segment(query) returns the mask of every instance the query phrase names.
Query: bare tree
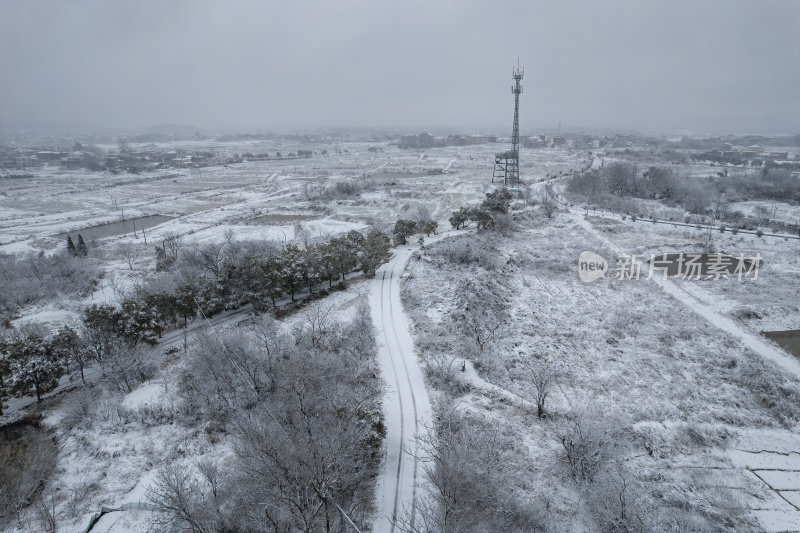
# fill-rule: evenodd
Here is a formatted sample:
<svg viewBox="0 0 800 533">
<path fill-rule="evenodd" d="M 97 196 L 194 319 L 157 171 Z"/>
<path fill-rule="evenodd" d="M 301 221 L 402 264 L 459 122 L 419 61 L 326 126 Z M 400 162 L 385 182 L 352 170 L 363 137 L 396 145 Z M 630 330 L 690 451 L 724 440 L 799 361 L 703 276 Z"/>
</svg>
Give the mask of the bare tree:
<svg viewBox="0 0 800 533">
<path fill-rule="evenodd" d="M 121 344 L 105 355 L 102 362 L 104 381 L 111 383 L 120 393 L 128 393 L 134 390 L 138 385 L 154 376 L 156 368 L 151 356 L 149 349 L 136 346 L 132 347 Z"/>
<path fill-rule="evenodd" d="M 551 218 L 557 212 L 558 208 L 558 204 L 554 197 L 548 192 L 544 192 L 540 197 L 540 201 L 539 201 L 541 209 L 547 218 Z"/>
<path fill-rule="evenodd" d="M 57 449 L 54 440 L 44 431 L 32 426 L 23 426 L 19 430 L 0 440 L 0 530 L 4 530 L 12 521 L 16 521 L 22 530 L 50 530 L 55 517 L 50 520 L 45 517 L 45 524 L 29 525 L 22 525 L 24 510 L 33 502 L 37 501 L 48 484 L 57 461 Z M 40 499 L 47 511 L 52 508 L 44 502 L 49 503 L 46 496 Z"/>
<path fill-rule="evenodd" d="M 603 531 L 630 532 L 664 531 L 664 521 L 676 522 L 664 516 L 658 516 L 659 510 L 649 502 L 647 486 L 636 479 L 635 472 L 622 460 L 616 458 L 603 467 L 594 481 L 581 485 L 581 491 L 589 509 Z M 704 531 L 717 530 L 710 524 L 699 521 L 690 508 L 675 509 L 690 523 L 695 522 L 691 531 Z M 681 531 L 681 528 L 675 528 L 676 523 L 667 531 Z"/>
<path fill-rule="evenodd" d="M 322 338 L 326 336 L 334 325 L 333 306 L 328 304 L 319 303 L 319 302 L 307 307 L 303 312 L 303 317 L 305 320 L 305 326 L 313 348 L 317 348 Z"/>
<path fill-rule="evenodd" d="M 223 263 L 228 263 L 233 264 L 237 263 L 245 252 L 245 249 L 241 242 L 236 240 L 232 229 L 228 228 L 224 234 Z"/>
<path fill-rule="evenodd" d="M 528 358 L 523 365 L 523 377 L 529 383 L 536 401 L 538 418 L 543 418 L 545 413 L 545 404 L 548 397 L 557 384 L 560 377 L 560 370 L 556 364 L 550 359 L 538 356 Z"/>
<path fill-rule="evenodd" d="M 219 501 L 221 497 L 221 493 L 229 476 L 227 472 L 221 468 L 217 463 L 209 460 L 202 460 L 195 463 L 195 466 L 202 477 L 207 483 L 215 502 Z"/>
<path fill-rule="evenodd" d="M 535 204 L 536 198 L 533 190 L 529 184 L 523 186 L 520 191 L 521 198 L 526 205 L 530 205 Z"/>
<path fill-rule="evenodd" d="M 459 281 L 456 293 L 456 305 L 457 311 L 454 318 L 460 327 L 477 346 L 479 351 L 483 352 L 487 346 L 495 341 L 504 329 L 506 323 L 507 309 L 507 304 L 503 299 L 501 288 L 494 285 L 492 281 L 483 278 L 477 279 L 466 278 Z"/>
<path fill-rule="evenodd" d="M 153 518 L 155 522 L 166 530 L 174 526 L 176 522 L 182 526 L 180 530 L 195 533 L 212 533 L 219 530 L 214 511 L 217 507 L 209 504 L 207 495 L 208 489 L 197 477 L 193 469 L 177 463 L 172 463 L 162 468 L 156 475 L 147 497 L 155 505 L 165 511 L 163 517 L 156 513 Z"/>
<path fill-rule="evenodd" d="M 224 244 L 215 242 L 201 245 L 195 245 L 187 249 L 183 255 L 184 260 L 188 265 L 205 271 L 212 275 L 215 279 L 219 279 L 224 263 Z"/>
<path fill-rule="evenodd" d="M 112 194 L 110 194 L 111 203 L 114 210 L 119 210 L 121 214 L 120 218 L 123 222 L 125 219 L 124 207 L 120 205 L 117 198 Z"/>
<path fill-rule="evenodd" d="M 423 223 L 432 221 L 432 214 L 430 208 L 426 205 L 423 204 L 418 206 L 412 216 L 411 219 L 418 223 Z"/>
<path fill-rule="evenodd" d="M 140 253 L 140 252 L 134 244 L 130 243 L 122 243 L 118 248 L 119 253 L 121 257 L 125 260 L 128 265 L 130 270 L 133 270 L 134 264 Z"/>
<path fill-rule="evenodd" d="M 281 323 L 270 315 L 266 314 L 262 315 L 253 316 L 250 321 L 251 332 L 257 337 L 268 360 L 286 352 L 291 343 L 291 339 L 281 329 Z"/>
<path fill-rule="evenodd" d="M 770 218 L 770 211 L 764 204 L 760 204 L 755 206 L 754 211 L 754 215 L 757 219 L 758 224 L 762 226 L 769 224 Z"/>
<path fill-rule="evenodd" d="M 166 258 L 168 262 L 173 262 L 177 260 L 183 247 L 183 236 L 174 232 L 166 232 L 162 240 L 161 246 Z"/>
<path fill-rule="evenodd" d="M 349 516 L 364 506 L 363 498 L 370 498 L 369 492 L 364 492 L 369 473 L 362 468 L 359 459 L 371 446 L 356 420 L 359 404 L 374 397 L 373 393 L 354 388 L 355 398 L 339 384 L 332 389 L 321 384 L 321 370 L 327 366 L 325 355 L 319 354 L 299 365 L 296 359 L 284 360 L 281 369 L 272 401 L 280 398 L 279 405 L 265 400 L 260 409 L 251 411 L 236 419 L 241 432 L 241 445 L 237 450 L 242 471 L 247 471 L 251 489 L 263 506 L 262 516 L 277 530 L 326 531 L 340 531 L 344 528 L 338 506 L 342 507 Z M 282 414 L 281 419 L 273 415 L 279 408 Z"/>
<path fill-rule="evenodd" d="M 34 500 L 33 507 L 35 517 L 41 531 L 49 533 L 56 533 L 57 529 L 57 506 L 58 502 L 56 489 L 50 486 L 40 492 Z"/>
<path fill-rule="evenodd" d="M 290 334 L 281 332 L 278 322 L 264 316 L 253 320 L 246 333 L 205 339 L 189 357 L 179 388 L 186 409 L 226 425 L 237 440 L 235 465 L 230 474 L 218 472 L 212 465 L 197 464 L 200 475 L 192 481 L 174 480 L 184 493 L 198 482 L 206 504 L 222 509 L 217 519 L 230 531 L 346 531 L 345 514 L 361 527 L 371 518 L 372 484 L 379 461 L 384 432 L 380 406 L 382 383 L 374 378 L 375 341 L 368 312 L 359 311 L 355 320 L 341 326 L 332 326 L 324 308 L 310 311 L 307 324 Z"/>
</svg>

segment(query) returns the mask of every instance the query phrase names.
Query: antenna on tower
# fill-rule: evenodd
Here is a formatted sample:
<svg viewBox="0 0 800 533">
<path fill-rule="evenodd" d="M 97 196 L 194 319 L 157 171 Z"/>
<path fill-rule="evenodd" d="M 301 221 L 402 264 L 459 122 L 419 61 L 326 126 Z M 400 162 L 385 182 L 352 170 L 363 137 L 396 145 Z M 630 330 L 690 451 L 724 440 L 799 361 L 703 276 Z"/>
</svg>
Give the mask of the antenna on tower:
<svg viewBox="0 0 800 533">
<path fill-rule="evenodd" d="M 492 182 L 497 178 L 503 178 L 504 186 L 510 189 L 516 189 L 520 187 L 519 172 L 519 96 L 523 90 L 521 82 L 524 75 L 524 69 L 519 66 L 519 58 L 517 58 L 517 66 L 512 69 L 512 78 L 514 81 L 511 90 L 515 100 L 511 151 L 496 153 Z"/>
</svg>

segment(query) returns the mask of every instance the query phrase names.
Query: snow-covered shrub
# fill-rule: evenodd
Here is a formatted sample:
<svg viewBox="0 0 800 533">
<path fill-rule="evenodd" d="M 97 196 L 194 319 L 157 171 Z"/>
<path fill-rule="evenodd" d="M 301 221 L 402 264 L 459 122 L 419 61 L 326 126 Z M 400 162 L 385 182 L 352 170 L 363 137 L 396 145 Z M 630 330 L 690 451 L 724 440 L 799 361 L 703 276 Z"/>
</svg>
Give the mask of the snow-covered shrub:
<svg viewBox="0 0 800 533">
<path fill-rule="evenodd" d="M 593 516 L 599 524 L 602 531 L 629 532 L 644 533 L 650 531 L 657 531 L 656 524 L 652 522 L 652 505 L 644 484 L 637 479 L 636 472 L 623 461 L 615 461 L 603 466 L 597 477 L 596 482 L 585 485 L 583 492 Z"/>
<path fill-rule="evenodd" d="M 494 217 L 494 230 L 502 234 L 507 234 L 516 229 L 517 225 L 514 220 L 512 216 L 508 214 L 496 214 Z"/>
<path fill-rule="evenodd" d="M 445 352 L 433 350 L 427 350 L 423 351 L 420 345 L 419 350 L 425 354 L 426 369 L 428 376 L 437 382 L 443 385 L 451 385 L 454 381 L 456 374 L 462 369 L 462 361 L 451 355 Z"/>
<path fill-rule="evenodd" d="M 497 262 L 496 255 L 491 253 L 480 240 L 470 236 L 459 239 L 450 239 L 429 247 L 427 255 L 444 259 L 453 264 L 464 265 L 476 264 L 487 270 L 494 270 L 497 266 Z"/>
<path fill-rule="evenodd" d="M 120 408 L 120 417 L 125 425 L 133 423 L 146 427 L 150 427 L 173 423 L 175 413 L 169 406 L 145 404 L 134 408 Z"/>
<path fill-rule="evenodd" d="M 23 422 L 13 426 L 6 426 L 0 436 L 0 530 L 4 530 L 14 522 L 23 530 L 32 531 L 41 530 L 41 526 L 36 520 L 37 516 L 29 516 L 21 512 L 32 504 L 40 501 L 42 493 L 56 466 L 57 452 L 56 442 L 50 434 L 37 426 Z"/>
<path fill-rule="evenodd" d="M 428 531 L 456 531 L 466 533 L 475 533 L 491 531 L 518 532 L 530 532 L 545 531 L 545 513 L 534 501 L 514 490 L 514 486 L 524 474 L 518 462 L 519 452 L 513 439 L 501 432 L 496 424 L 461 412 L 452 405 L 440 404 L 435 407 L 435 426 L 419 440 L 424 456 L 430 459 L 423 463 L 429 490 L 420 497 L 417 506 L 416 524 L 412 525 L 408 512 L 399 520 L 399 530 L 419 532 Z"/>
<path fill-rule="evenodd" d="M 613 433 L 615 424 L 598 413 L 578 412 L 562 422 L 557 430 L 557 438 L 563 450 L 563 456 L 574 479 L 580 483 L 593 481 L 600 471 L 613 456 L 614 452 L 614 442 Z"/>
<path fill-rule="evenodd" d="M 65 397 L 62 407 L 63 416 L 61 420 L 61 427 L 66 429 L 77 428 L 87 429 L 93 426 L 96 416 L 96 411 L 98 402 L 100 395 L 100 389 L 96 386 L 85 386 L 77 389 Z"/>
<path fill-rule="evenodd" d="M 319 194 L 319 198 L 324 201 L 331 201 L 360 195 L 365 192 L 374 191 L 377 187 L 376 181 L 372 179 L 363 179 L 365 180 L 353 181 L 354 180 L 339 182 L 330 186 L 325 187 Z"/>
<path fill-rule="evenodd" d="M 3 288 L 0 292 L 0 316 L 9 317 L 22 306 L 34 304 L 43 300 L 49 300 L 58 295 L 88 295 L 95 287 L 97 280 L 101 274 L 98 262 L 92 258 L 82 258 L 72 257 L 65 253 L 51 255 L 37 254 L 16 255 L 0 253 L 0 284 Z"/>
<path fill-rule="evenodd" d="M 150 349 L 139 347 L 129 347 L 122 345 L 105 357 L 103 363 L 103 381 L 112 385 L 121 393 L 130 393 L 140 384 L 154 376 L 157 368 Z"/>
<path fill-rule="evenodd" d="M 798 412 L 797 407 L 800 403 L 800 388 L 797 381 L 785 379 L 771 369 L 761 360 L 751 356 L 741 358 L 741 363 L 732 374 L 734 383 L 752 392 L 758 405 L 768 411 L 773 416 L 773 420 L 784 427 L 791 428 L 798 422 Z M 764 422 L 771 422 L 769 419 Z"/>
</svg>

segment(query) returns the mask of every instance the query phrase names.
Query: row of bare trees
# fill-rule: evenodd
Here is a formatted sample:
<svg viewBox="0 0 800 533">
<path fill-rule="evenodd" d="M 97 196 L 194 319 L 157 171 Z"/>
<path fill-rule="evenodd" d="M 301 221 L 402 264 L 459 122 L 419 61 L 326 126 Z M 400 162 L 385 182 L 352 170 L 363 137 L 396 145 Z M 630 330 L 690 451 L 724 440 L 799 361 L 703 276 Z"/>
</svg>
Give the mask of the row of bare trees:
<svg viewBox="0 0 800 533">
<path fill-rule="evenodd" d="M 233 334 L 212 334 L 191 351 L 178 387 L 185 424 L 204 424 L 230 434 L 235 442 L 233 460 L 224 463 L 182 462 L 168 465 L 159 472 L 149 497 L 152 502 L 170 512 L 158 516 L 162 527 L 176 527 L 192 532 L 243 531 L 254 532 L 313 531 L 348 531 L 350 520 L 365 530 L 371 518 L 375 474 L 380 464 L 384 429 L 381 408 L 382 383 L 377 376 L 374 335 L 367 307 L 360 308 L 352 321 L 342 324 L 333 317 L 331 309 L 316 305 L 305 311 L 303 323 L 289 332 L 269 316 L 257 317 Z"/>
<path fill-rule="evenodd" d="M 697 177 L 678 172 L 667 166 L 639 166 L 626 160 L 607 164 L 601 169 L 591 169 L 574 174 L 567 182 L 567 189 L 571 192 L 583 195 L 592 202 L 603 204 L 614 198 L 640 198 L 661 200 L 671 206 L 679 206 L 694 214 L 711 214 L 716 218 L 738 224 L 743 215 L 739 212 L 727 210 L 727 202 L 762 199 L 774 201 L 797 202 L 800 198 L 800 186 L 795 172 L 784 168 L 765 169 L 742 175 L 735 173 L 729 174 L 726 168 L 715 176 Z"/>
<path fill-rule="evenodd" d="M 51 300 L 59 296 L 87 295 L 95 288 L 100 272 L 97 262 L 91 258 L 82 260 L 65 252 L 51 255 L 42 253 L 16 254 L 0 254 L 0 325 L 8 323 L 22 307 L 46 300 Z"/>
</svg>

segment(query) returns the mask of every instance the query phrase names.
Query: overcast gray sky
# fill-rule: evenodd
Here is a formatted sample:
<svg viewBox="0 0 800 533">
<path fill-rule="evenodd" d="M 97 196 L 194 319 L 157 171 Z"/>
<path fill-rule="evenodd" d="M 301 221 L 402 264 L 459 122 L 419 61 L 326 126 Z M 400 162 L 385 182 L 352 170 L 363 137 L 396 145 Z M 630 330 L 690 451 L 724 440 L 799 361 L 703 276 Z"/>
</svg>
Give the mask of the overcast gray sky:
<svg viewBox="0 0 800 533">
<path fill-rule="evenodd" d="M 747 132 L 800 132 L 800 1 L 565 1 L 369 0 L 203 1 L 72 1 L 0 0 L 0 120 L 77 121 L 113 127 L 142 127 L 160 123 L 238 130 L 283 130 L 354 126 L 402 128 L 441 127 L 470 130 L 510 130 L 512 116 L 511 69 L 518 55 L 526 70 L 521 101 L 521 128 L 525 132 L 562 125 L 565 130 L 583 127 L 636 129 L 644 131 Z"/>
</svg>

